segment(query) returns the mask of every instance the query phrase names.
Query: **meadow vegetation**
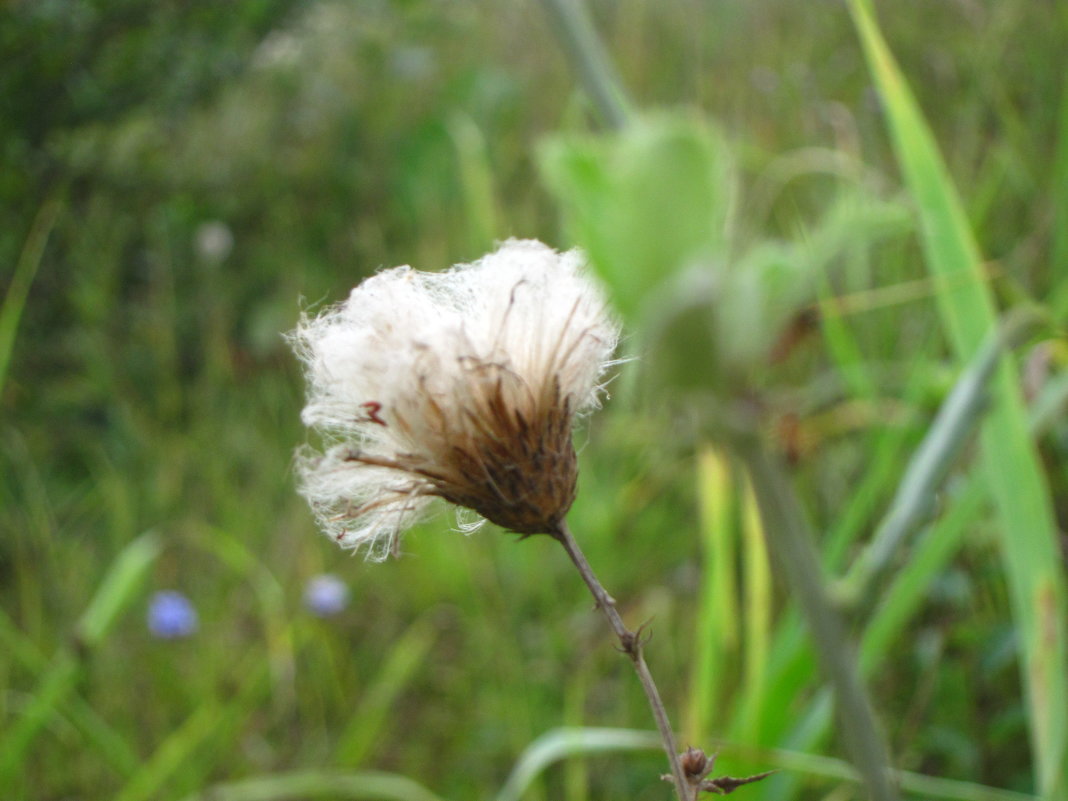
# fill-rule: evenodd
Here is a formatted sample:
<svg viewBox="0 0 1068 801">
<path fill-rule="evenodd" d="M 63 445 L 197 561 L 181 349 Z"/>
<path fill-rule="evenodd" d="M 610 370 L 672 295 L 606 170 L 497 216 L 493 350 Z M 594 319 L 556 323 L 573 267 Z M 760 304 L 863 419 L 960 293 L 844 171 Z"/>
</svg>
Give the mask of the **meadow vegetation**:
<svg viewBox="0 0 1068 801">
<path fill-rule="evenodd" d="M 1068 798 L 1064 531 L 1068 520 L 1068 355 L 1062 329 L 1068 310 L 1068 10 L 1057 4 L 1018 0 L 882 5 L 876 28 L 863 2 L 591 2 L 592 20 L 636 109 L 651 112 L 636 135 L 605 133 L 540 6 L 528 3 L 242 0 L 231 3 L 41 0 L 9 3 L 0 12 L 0 292 L 0 794 L 9 799 L 376 798 L 410 800 L 668 798 L 642 692 L 561 550 L 546 538 L 450 531 L 451 511 L 406 537 L 403 558 L 377 565 L 348 557 L 320 534 L 294 486 L 292 451 L 305 440 L 301 370 L 283 338 L 304 309 L 343 299 L 364 276 L 398 263 L 432 270 L 475 259 L 511 236 L 587 247 L 623 313 L 633 362 L 620 367 L 608 404 L 577 432 L 582 474 L 569 524 L 632 627 L 651 620 L 647 657 L 685 744 L 721 749 L 717 773 L 781 772 L 740 792 L 754 799 L 863 799 L 804 618 L 745 478 L 745 451 L 730 447 L 740 400 L 759 410 L 753 424 L 796 492 L 843 617 L 905 797 L 999 801 Z M 1006 311 L 1027 308 L 1032 316 L 998 373 L 989 362 L 957 442 L 924 485 L 934 497 L 872 575 L 857 566 L 895 499 L 939 411 Z M 732 305 L 712 330 L 670 285 L 695 208 L 707 200 L 711 234 L 694 248 L 745 269 Z M 145 623 L 150 595 L 177 589 L 193 602 L 200 625 L 187 637 L 160 640 Z M 325 572 L 341 577 L 352 593 L 343 612 L 319 618 L 302 601 L 308 580 Z M 691 164 L 730 171 L 725 183 L 693 186 Z M 693 162 L 649 155 L 665 140 L 693 148 Z M 646 224 L 649 191 L 664 219 Z"/>
</svg>

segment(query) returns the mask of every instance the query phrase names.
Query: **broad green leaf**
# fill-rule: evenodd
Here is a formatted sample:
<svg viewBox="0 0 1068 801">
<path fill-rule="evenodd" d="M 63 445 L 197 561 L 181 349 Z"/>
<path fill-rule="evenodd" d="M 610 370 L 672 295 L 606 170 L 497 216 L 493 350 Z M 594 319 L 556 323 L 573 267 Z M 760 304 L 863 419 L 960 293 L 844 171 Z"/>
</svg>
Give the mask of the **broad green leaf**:
<svg viewBox="0 0 1068 801">
<path fill-rule="evenodd" d="M 551 139 L 541 148 L 540 163 L 545 180 L 563 208 L 565 226 L 576 243 L 584 248 L 626 318 L 638 317 L 651 293 L 687 265 L 723 256 L 732 184 L 730 160 L 725 142 L 709 124 L 695 115 L 666 114 L 640 118 L 620 132 L 601 136 L 564 136 Z"/>
</svg>

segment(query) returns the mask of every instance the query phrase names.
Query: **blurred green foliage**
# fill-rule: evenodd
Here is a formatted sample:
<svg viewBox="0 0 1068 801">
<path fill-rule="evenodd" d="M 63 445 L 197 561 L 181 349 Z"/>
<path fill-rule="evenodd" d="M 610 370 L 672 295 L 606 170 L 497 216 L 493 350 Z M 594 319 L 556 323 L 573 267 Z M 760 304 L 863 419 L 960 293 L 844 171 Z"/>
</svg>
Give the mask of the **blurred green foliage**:
<svg viewBox="0 0 1068 801">
<path fill-rule="evenodd" d="M 696 116 L 684 117 L 663 115 L 639 119 L 620 134 L 578 141 L 558 140 L 547 145 L 542 158 L 547 181 L 555 190 L 573 237 L 581 244 L 613 293 L 615 305 L 631 323 L 638 321 L 640 311 L 653 305 L 652 297 L 674 275 L 699 262 L 722 261 L 726 252 L 727 220 L 733 188 L 731 157 L 724 141 Z"/>
<path fill-rule="evenodd" d="M 611 210 L 633 229 L 633 247 L 598 230 L 615 182 L 651 182 L 595 138 L 587 108 L 538 8 L 522 3 L 242 0 L 233 3 L 23 0 L 0 9 L 0 289 L 6 294 L 35 227 L 47 232 L 0 398 L 0 733 L 41 707 L 38 682 L 48 666 L 63 668 L 70 638 L 122 549 L 151 528 L 164 546 L 147 585 L 185 591 L 200 611 L 201 633 L 186 642 L 153 641 L 136 611 L 118 617 L 37 734 L 4 797 L 178 798 L 213 784 L 290 771 L 373 768 L 400 773 L 451 799 L 492 797 L 528 744 L 557 725 L 648 726 L 641 694 L 559 550 L 538 539 L 518 544 L 491 530 L 466 539 L 431 523 L 406 540 L 406 558 L 380 566 L 350 561 L 318 535 L 293 486 L 289 454 L 302 439 L 300 374 L 281 337 L 305 306 L 338 300 L 366 273 L 404 262 L 427 270 L 480 256 L 492 238 L 533 235 L 563 247 L 580 234 L 650 265 L 643 208 Z M 916 240 L 892 222 L 903 199 L 880 108 L 845 8 L 831 2 L 594 2 L 594 20 L 639 106 L 693 106 L 716 119 L 718 135 L 675 121 L 661 135 L 689 138 L 698 169 L 720 170 L 717 136 L 732 149 L 736 182 L 730 239 L 736 261 L 781 274 L 790 309 L 818 310 L 821 326 L 792 326 L 791 313 L 769 310 L 766 328 L 726 337 L 725 347 L 767 349 L 770 330 L 786 327 L 776 358 L 752 372 L 767 392 L 773 430 L 834 570 L 840 570 L 875 526 L 932 414 L 955 378 Z M 1050 262 L 1068 194 L 1049 166 L 1068 150 L 1063 82 L 1068 16 L 1059 5 L 1013 0 L 886 9 L 882 23 L 949 164 L 999 298 L 1066 297 L 1064 271 Z M 611 405 L 579 434 L 584 472 L 571 524 L 631 624 L 655 618 L 648 657 L 678 723 L 687 719 L 696 641 L 721 632 L 695 628 L 709 575 L 701 543 L 693 447 L 699 434 L 674 388 L 656 395 L 641 361 L 624 367 Z M 977 496 L 956 556 L 941 566 L 870 675 L 899 767 L 1026 792 L 1033 790 L 1014 630 L 985 497 Z M 789 600 L 777 589 L 759 719 L 729 722 L 751 708 L 750 640 L 720 642 L 716 697 L 735 706 L 696 728 L 747 739 L 741 745 L 786 747 L 801 741 L 821 698 L 810 651 Z M 664 798 L 659 754 L 601 756 L 551 769 L 529 798 Z M 559 228 L 559 174 L 541 185 L 535 156 L 543 141 L 565 142 L 599 171 L 585 233 Z M 671 373 L 702 387 L 709 342 L 726 336 L 701 317 L 675 314 Z M 681 209 L 664 200 L 662 221 L 687 231 L 679 262 L 720 246 L 698 218 L 723 214 L 712 180 Z M 327 569 L 352 583 L 353 607 L 333 621 L 314 620 L 299 607 L 304 580 Z M 1068 514 L 1067 428 L 1050 415 L 1039 444 L 1063 531 Z M 1048 407 L 1064 370 L 1063 342 L 1049 341 L 1024 352 L 1024 385 Z M 799 798 L 849 797 L 849 786 L 792 772 Z M 635 312 L 652 281 L 635 272 L 623 309 Z M 724 755 L 723 770 L 739 774 L 764 758 Z M 790 278 L 802 253 L 814 260 L 807 287 Z M 965 463 L 945 493 L 951 510 L 971 467 Z M 732 331 L 757 320 L 747 300 Z M 669 147 L 666 175 L 684 154 Z"/>
</svg>

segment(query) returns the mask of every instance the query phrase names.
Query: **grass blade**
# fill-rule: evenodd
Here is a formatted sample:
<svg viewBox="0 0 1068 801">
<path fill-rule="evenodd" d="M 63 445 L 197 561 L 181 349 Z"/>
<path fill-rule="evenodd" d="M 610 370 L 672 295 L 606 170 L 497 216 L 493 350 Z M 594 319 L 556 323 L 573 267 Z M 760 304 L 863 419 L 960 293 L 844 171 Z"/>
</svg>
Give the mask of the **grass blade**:
<svg viewBox="0 0 1068 801">
<path fill-rule="evenodd" d="M 53 662 L 51 667 L 38 683 L 31 701 L 16 722 L 0 741 L 0 786 L 8 788 L 15 786 L 15 779 L 34 739 L 52 718 L 57 707 L 67 698 L 83 672 L 82 662 L 72 653 L 66 652 Z"/>
<path fill-rule="evenodd" d="M 780 770 L 860 784 L 861 778 L 853 766 L 843 760 L 794 750 L 753 748 L 727 743 L 718 743 L 724 757 L 748 759 Z M 904 793 L 926 799 L 945 799 L 949 801 L 1036 801 L 1035 796 L 990 787 L 971 782 L 945 779 L 908 771 L 894 770 L 891 774 L 897 785 Z"/>
<path fill-rule="evenodd" d="M 345 773 L 322 771 L 307 771 L 256 777 L 236 782 L 216 785 L 202 792 L 187 797 L 184 801 L 285 801 L 296 798 L 318 798 L 373 799 L 377 801 L 443 801 L 440 797 L 413 780 L 395 774 L 373 771 Z"/>
<path fill-rule="evenodd" d="M 39 266 L 50 234 L 63 207 L 63 201 L 56 195 L 45 201 L 33 222 L 0 310 L 0 394 L 4 387 L 20 319 L 31 286 Z"/>
<path fill-rule="evenodd" d="M 12 728 L 0 740 L 0 787 L 10 786 L 35 738 L 54 716 L 59 706 L 65 703 L 83 672 L 86 658 L 124 609 L 128 606 L 141 582 L 161 551 L 161 545 L 157 536 L 151 532 L 133 541 L 120 552 L 77 625 L 75 632 L 76 647 L 63 651 L 40 681 L 29 706 Z"/>
<path fill-rule="evenodd" d="M 78 623 L 75 634 L 79 647 L 91 649 L 97 645 L 117 619 L 120 613 L 132 600 L 148 571 L 162 550 L 162 544 L 158 535 L 153 532 L 148 532 L 130 543 L 120 553 Z"/>
<path fill-rule="evenodd" d="M 745 690 L 741 695 L 743 710 L 743 737 L 748 742 L 760 742 L 759 724 L 763 717 L 767 685 L 766 670 L 771 637 L 773 588 L 766 539 L 752 487 L 747 484 L 742 499 L 742 530 L 744 554 L 743 563 L 745 574 L 744 597 L 745 644 L 744 671 Z"/>
<path fill-rule="evenodd" d="M 473 253 L 481 253 L 491 249 L 497 237 L 499 215 L 492 169 L 484 136 L 476 123 L 466 114 L 456 112 L 448 118 L 447 129 L 454 148 L 464 204 L 464 219 L 468 234 L 466 243 Z"/>
<path fill-rule="evenodd" d="M 530 744 L 520 757 L 506 783 L 496 797 L 496 801 L 519 801 L 526 790 L 545 768 L 557 761 L 575 755 L 610 751 L 633 750 L 660 750 L 663 746 L 657 732 L 638 730 L 607 728 L 558 728 L 545 733 Z"/>
<path fill-rule="evenodd" d="M 135 774 L 116 797 L 116 801 L 140 801 L 154 797 L 182 765 L 215 729 L 223 712 L 213 704 L 205 704 L 189 716 L 182 725 L 173 731 L 156 751 L 144 764 L 139 772 Z"/>
<path fill-rule="evenodd" d="M 711 723 L 722 712 L 720 690 L 725 684 L 723 673 L 728 653 L 737 650 L 739 613 L 735 582 L 736 533 L 733 521 L 734 491 L 729 465 L 724 455 L 707 447 L 698 454 L 697 465 L 698 501 L 701 539 L 703 555 L 702 576 L 695 634 L 694 663 L 691 675 L 691 701 L 687 706 L 687 719 L 684 726 L 687 742 L 702 743 L 708 735 Z"/>
<path fill-rule="evenodd" d="M 134 749 L 119 732 L 76 693 L 71 693 L 61 708 L 64 715 L 107 764 L 120 776 L 126 778 L 133 774 L 139 766 L 139 759 Z M 23 669 L 36 673 L 45 673 L 48 669 L 48 658 L 37 649 L 34 643 L 19 630 L 4 612 L 0 609 L 0 648 L 13 656 Z"/>
<path fill-rule="evenodd" d="M 581 754 L 627 750 L 659 751 L 662 743 L 654 731 L 606 728 L 560 728 L 547 732 L 532 743 L 521 756 L 505 787 L 494 801 L 520 801 L 523 791 L 542 770 L 560 759 Z M 721 741 L 715 744 L 722 757 L 744 760 L 781 770 L 859 784 L 862 780 L 856 770 L 844 760 L 792 750 L 762 748 Z M 890 772 L 896 784 L 906 793 L 928 799 L 944 799 L 948 801 L 1036 801 L 1034 796 L 969 782 L 939 778 L 908 771 L 895 770 Z M 258 801 L 279 796 L 222 796 L 217 797 L 229 801 Z"/>
<path fill-rule="evenodd" d="M 852 603 L 871 596 L 879 578 L 889 566 L 909 536 L 933 516 L 936 505 L 936 493 L 983 416 L 987 398 L 987 387 L 1005 349 L 1010 348 L 1030 330 L 1039 318 L 1026 310 L 1010 317 L 1000 331 L 982 347 L 944 401 L 922 442 L 912 456 L 889 509 L 862 555 L 853 565 L 843 583 L 845 597 Z"/>
<path fill-rule="evenodd" d="M 864 628 L 859 650 L 861 674 L 868 677 L 882 664 L 897 645 L 909 622 L 924 604 L 931 583 L 946 567 L 963 545 L 970 528 L 986 506 L 988 496 L 979 474 L 967 478 L 963 486 L 954 492 L 946 514 L 934 523 L 918 540 L 901 570 L 894 576 L 873 615 Z M 832 712 L 829 692 L 823 690 L 809 705 L 790 737 L 794 746 L 803 749 L 814 749 L 830 731 Z M 1041 416 L 1032 414 L 1031 424 L 1033 432 L 1042 423 Z"/>
<path fill-rule="evenodd" d="M 1056 156 L 1051 185 L 1054 195 L 1052 199 L 1054 210 L 1052 253 L 1052 275 L 1062 274 L 1068 266 L 1068 74 L 1066 74 L 1060 100 L 1060 115 Z M 1068 282 L 1060 282 L 1050 303 L 1053 313 L 1062 324 L 1068 316 Z"/>
<path fill-rule="evenodd" d="M 186 718 L 185 722 L 170 734 L 116 796 L 115 801 L 145 801 L 162 796 L 161 790 L 184 773 L 188 774 L 197 752 L 208 745 L 212 739 L 221 740 L 223 735 L 235 736 L 233 723 L 254 713 L 259 699 L 268 686 L 270 676 L 268 666 L 251 654 L 234 673 L 242 679 L 243 686 L 239 695 L 227 704 L 209 703 L 202 706 Z M 224 752 L 220 747 L 212 752 L 212 758 L 219 759 Z"/>
<path fill-rule="evenodd" d="M 344 733 L 340 736 L 335 755 L 336 762 L 341 765 L 352 766 L 364 760 L 381 736 L 382 730 L 388 723 L 390 711 L 397 698 L 415 675 L 435 640 L 437 635 L 436 624 L 431 617 L 423 616 L 412 624 L 397 641 L 363 697 Z"/>
<path fill-rule="evenodd" d="M 982 429 L 982 457 L 1001 526 L 1002 550 L 1015 621 L 1019 629 L 1036 783 L 1045 799 L 1068 799 L 1068 599 L 1049 493 L 1028 428 L 1023 400 L 1008 360 L 1004 360 L 992 385 L 994 405 Z M 926 264 L 937 284 L 936 303 L 959 362 L 969 360 L 995 325 L 994 303 L 986 283 L 980 254 L 956 191 L 927 124 L 877 26 L 869 3 L 851 0 L 849 6 L 872 73 L 883 100 L 893 144 L 907 184 L 917 205 Z"/>
</svg>

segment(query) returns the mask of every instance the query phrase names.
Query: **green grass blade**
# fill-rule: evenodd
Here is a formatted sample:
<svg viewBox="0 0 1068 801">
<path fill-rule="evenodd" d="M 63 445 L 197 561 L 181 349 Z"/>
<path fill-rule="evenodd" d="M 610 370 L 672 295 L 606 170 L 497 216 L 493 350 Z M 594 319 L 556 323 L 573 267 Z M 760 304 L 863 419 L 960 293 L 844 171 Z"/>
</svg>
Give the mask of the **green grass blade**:
<svg viewBox="0 0 1068 801">
<path fill-rule="evenodd" d="M 1063 372 L 1050 379 L 1033 403 L 1031 411 L 1033 432 L 1038 436 L 1049 430 L 1055 423 L 1060 421 L 1068 410 L 1068 372 Z"/>
<path fill-rule="evenodd" d="M 848 388 L 850 396 L 870 401 L 878 397 L 878 388 L 859 345 L 849 329 L 839 303 L 834 298 L 828 269 L 825 264 L 822 274 L 821 293 L 818 306 L 821 323 L 820 330 L 829 354 L 834 361 L 835 368 Z"/>
<path fill-rule="evenodd" d="M 57 196 L 52 196 L 43 204 L 33 223 L 0 308 L 0 394 L 2 394 L 20 320 L 31 285 L 38 269 L 50 234 L 63 207 L 63 201 Z"/>
<path fill-rule="evenodd" d="M 2 652 L 10 656 L 25 669 L 31 672 L 39 672 L 46 668 L 47 660 L 30 638 L 21 632 L 13 621 L 4 610 L 0 608 L 0 648 Z"/>
<path fill-rule="evenodd" d="M 206 703 L 187 717 L 185 721 L 162 742 L 117 795 L 114 801 L 144 801 L 165 796 L 161 791 L 178 778 L 198 768 L 196 757 L 198 751 L 206 750 L 213 740 L 232 739 L 237 733 L 233 730 L 235 722 L 255 713 L 260 697 L 269 685 L 269 668 L 253 654 L 246 658 L 234 673 L 243 683 L 241 693 L 228 703 Z M 225 758 L 226 751 L 221 745 L 208 756 L 214 762 Z"/>
<path fill-rule="evenodd" d="M 978 477 L 972 477 L 954 499 L 948 513 L 922 537 L 910 554 L 905 567 L 897 573 L 885 594 L 881 595 L 877 612 L 865 627 L 860 648 L 861 670 L 866 675 L 870 675 L 885 659 L 898 642 L 908 623 L 927 598 L 927 592 L 932 582 L 947 565 L 963 544 L 965 536 L 983 508 L 985 497 Z"/>
<path fill-rule="evenodd" d="M 862 779 L 852 765 L 840 759 L 793 750 L 754 748 L 727 743 L 719 743 L 720 753 L 725 757 L 733 758 L 738 757 L 785 772 L 790 772 L 854 783 L 859 783 Z M 1036 801 L 1035 797 L 1027 794 L 998 789 L 971 782 L 939 778 L 908 771 L 895 770 L 890 773 L 903 793 L 925 799 L 945 799 L 949 801 Z"/>
<path fill-rule="evenodd" d="M 844 568 L 851 548 L 861 536 L 867 532 L 877 519 L 880 507 L 891 492 L 894 482 L 907 455 L 913 426 L 902 424 L 889 426 L 875 432 L 866 446 L 866 453 L 870 454 L 864 474 L 846 502 L 838 519 L 831 522 L 824 547 L 824 561 L 831 574 L 839 574 Z M 907 379 L 900 398 L 903 408 L 915 408 L 928 390 L 929 375 L 922 371 L 914 371 Z"/>
<path fill-rule="evenodd" d="M 626 750 L 660 750 L 663 746 L 659 735 L 652 731 L 606 728 L 558 728 L 545 733 L 532 742 L 520 757 L 504 786 L 496 797 L 496 801 L 519 801 L 526 790 L 546 767 L 562 759 L 582 754 Z"/>
<path fill-rule="evenodd" d="M 697 455 L 697 489 L 703 564 L 694 643 L 694 661 L 691 676 L 690 701 L 687 705 L 684 729 L 687 741 L 695 743 L 704 742 L 722 709 L 721 689 L 725 683 L 723 674 L 728 654 L 737 648 L 739 614 L 735 577 L 736 535 L 733 510 L 735 493 L 728 463 L 723 453 L 707 448 Z"/>
<path fill-rule="evenodd" d="M 878 578 L 888 569 L 910 535 L 931 519 L 936 509 L 937 493 L 964 446 L 980 422 L 985 411 L 988 385 L 1006 348 L 1011 348 L 1039 321 L 1035 314 L 1025 311 L 1010 317 L 1000 331 L 986 342 L 960 377 L 938 411 L 923 440 L 910 459 L 888 511 L 878 526 L 872 539 L 843 582 L 846 598 L 853 603 L 872 596 Z"/>
<path fill-rule="evenodd" d="M 760 742 L 759 725 L 764 713 L 767 684 L 766 671 L 771 640 L 773 588 L 765 534 L 752 488 L 747 485 L 742 496 L 742 526 L 743 546 L 745 630 L 744 661 L 744 692 L 740 694 L 742 709 L 742 736 L 746 742 Z"/>
<path fill-rule="evenodd" d="M 32 700 L 15 725 L 0 738 L 0 786 L 6 787 L 10 785 L 31 745 L 41 731 L 52 719 L 60 706 L 66 703 L 84 669 L 85 659 L 132 599 L 142 580 L 160 552 L 161 547 L 158 538 L 150 532 L 133 541 L 119 553 L 75 629 L 76 647 L 62 651 L 39 683 Z"/>
<path fill-rule="evenodd" d="M 1063 275 L 1068 266 L 1068 74 L 1066 74 L 1060 100 L 1060 114 L 1056 157 L 1051 185 L 1053 194 L 1052 200 L 1054 211 L 1051 275 Z M 1063 323 L 1068 317 L 1068 282 L 1060 281 L 1050 302 L 1053 312 L 1059 321 Z"/>
<path fill-rule="evenodd" d="M 119 614 L 131 601 L 162 549 L 162 544 L 157 533 L 148 532 L 130 543 L 121 551 L 77 625 L 76 637 L 80 646 L 91 649 L 99 643 L 116 620 Z"/>
<path fill-rule="evenodd" d="M 138 768 L 139 758 L 131 745 L 116 729 L 77 694 L 71 693 L 60 710 L 107 764 L 121 777 L 128 777 Z M 28 637 L 18 630 L 7 614 L 0 610 L 0 653 L 9 653 L 25 671 L 42 675 L 48 671 L 48 660 Z"/>
<path fill-rule="evenodd" d="M 883 663 L 897 646 L 909 622 L 925 603 L 931 582 L 943 571 L 963 545 L 967 534 L 986 505 L 988 494 L 979 474 L 968 478 L 960 489 L 954 493 L 946 514 L 938 520 L 919 539 L 914 549 L 881 598 L 877 609 L 864 628 L 859 650 L 862 675 L 869 676 Z M 809 705 L 789 738 L 794 747 L 811 750 L 828 735 L 832 721 L 832 711 L 829 692 L 821 692 Z M 1042 424 L 1041 415 L 1032 414 L 1032 432 Z"/>
<path fill-rule="evenodd" d="M 467 245 L 474 255 L 491 249 L 497 236 L 499 215 L 492 170 L 485 140 L 479 127 L 468 115 L 457 112 L 450 116 L 446 126 L 455 151 L 464 207 L 463 217 L 468 232 Z"/>
<path fill-rule="evenodd" d="M 274 685 L 272 692 L 275 697 L 291 697 L 294 692 L 292 681 L 295 658 L 294 632 L 289 617 L 284 590 L 266 564 L 246 545 L 225 528 L 210 526 L 205 528 L 195 540 L 198 546 L 216 558 L 252 587 L 259 602 L 267 652 Z"/>
<path fill-rule="evenodd" d="M 651 731 L 605 728 L 560 728 L 547 732 L 532 743 L 522 755 L 506 785 L 494 801 L 520 801 L 525 788 L 548 766 L 561 759 L 582 754 L 626 750 L 659 751 L 662 745 L 658 735 Z M 792 750 L 760 748 L 720 740 L 715 746 L 723 757 L 780 770 L 852 783 L 860 783 L 861 779 L 854 767 L 844 760 Z M 990 787 L 972 782 L 944 779 L 908 771 L 892 770 L 890 774 L 904 793 L 928 799 L 944 799 L 948 801 L 1036 801 L 1035 796 Z M 237 797 L 219 796 L 230 801 L 238 801 Z M 256 801 L 277 796 L 255 796 Z M 240 801 L 253 801 L 242 795 Z"/>
<path fill-rule="evenodd" d="M 335 761 L 342 766 L 353 766 L 364 760 L 381 736 L 383 729 L 387 724 L 393 704 L 416 674 L 437 636 L 436 624 L 432 617 L 424 616 L 414 622 L 397 641 L 364 695 L 344 733 L 340 736 L 335 755 Z"/>
<path fill-rule="evenodd" d="M 0 787 L 12 787 L 33 741 L 53 717 L 56 709 L 67 697 L 83 672 L 82 662 L 70 652 L 61 655 L 38 683 L 31 701 L 15 723 L 0 740 Z"/>
<path fill-rule="evenodd" d="M 918 542 L 904 566 L 895 576 L 888 590 L 882 595 L 876 612 L 864 628 L 859 649 L 860 675 L 870 677 L 898 645 L 907 625 L 924 604 L 930 584 L 949 563 L 962 546 L 969 529 L 984 506 L 984 488 L 977 476 L 971 478 L 955 498 L 948 514 L 938 520 Z M 794 748 L 815 749 L 831 732 L 833 710 L 829 691 L 825 688 L 814 697 L 787 738 Z"/>
<path fill-rule="evenodd" d="M 262 776 L 231 783 L 215 785 L 201 793 L 189 796 L 183 801 L 286 801 L 297 798 L 316 798 L 373 799 L 377 801 L 444 801 L 440 797 L 416 782 L 403 776 L 383 772 L 371 771 L 346 773 L 325 771 L 306 771 Z"/>
<path fill-rule="evenodd" d="M 1029 432 L 1023 400 L 1008 360 L 1003 361 L 992 387 L 994 405 L 982 430 L 982 452 L 988 483 L 995 501 L 1002 537 L 1002 553 L 1021 645 L 1024 682 L 1027 698 L 1036 783 L 1045 799 L 1068 799 L 1068 606 L 1063 568 L 1049 494 Z M 958 360 L 968 361 L 995 324 L 994 303 L 986 283 L 981 257 L 957 193 L 926 122 L 878 28 L 868 3 L 852 0 L 849 6 L 877 87 L 881 94 L 896 154 L 917 207 L 926 262 L 936 284 L 936 302 Z"/>
<path fill-rule="evenodd" d="M 216 704 L 205 704 L 187 718 L 184 723 L 171 733 L 162 744 L 116 797 L 116 801 L 140 801 L 153 798 L 184 763 L 191 758 L 193 753 L 215 729 L 223 712 Z"/>
<path fill-rule="evenodd" d="M 769 745 L 782 743 L 791 724 L 790 718 L 781 714 L 781 710 L 794 704 L 797 698 L 811 686 L 817 667 L 812 645 L 799 611 L 795 606 L 790 606 L 779 617 L 768 646 L 768 654 L 761 682 L 763 695 L 761 714 L 757 721 L 750 718 L 751 703 L 748 698 L 735 705 L 727 731 L 732 738 L 758 744 Z"/>
</svg>

